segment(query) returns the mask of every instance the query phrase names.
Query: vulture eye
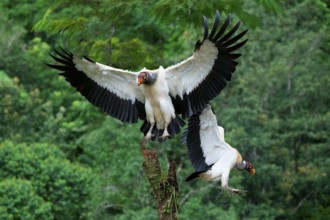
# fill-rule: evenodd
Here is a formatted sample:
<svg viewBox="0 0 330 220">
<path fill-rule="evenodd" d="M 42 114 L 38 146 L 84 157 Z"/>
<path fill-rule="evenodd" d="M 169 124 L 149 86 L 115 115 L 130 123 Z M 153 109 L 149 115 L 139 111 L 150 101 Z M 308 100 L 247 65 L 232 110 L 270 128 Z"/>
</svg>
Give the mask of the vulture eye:
<svg viewBox="0 0 330 220">
<path fill-rule="evenodd" d="M 148 75 L 145 71 L 142 75 L 142 79 L 145 81 L 148 80 Z"/>
</svg>

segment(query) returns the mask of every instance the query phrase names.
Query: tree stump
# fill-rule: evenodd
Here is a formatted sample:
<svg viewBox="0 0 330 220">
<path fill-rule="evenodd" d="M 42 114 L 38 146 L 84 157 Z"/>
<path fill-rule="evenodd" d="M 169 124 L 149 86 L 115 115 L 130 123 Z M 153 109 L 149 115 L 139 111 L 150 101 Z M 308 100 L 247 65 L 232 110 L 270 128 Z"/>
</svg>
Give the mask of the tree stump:
<svg viewBox="0 0 330 220">
<path fill-rule="evenodd" d="M 160 220 L 177 220 L 177 198 L 179 190 L 176 175 L 176 165 L 174 161 L 170 162 L 169 169 L 167 173 L 162 173 L 157 153 L 154 151 L 149 150 L 142 146 L 141 149 L 144 160 L 142 166 L 149 182 L 152 190 L 152 194 L 157 206 Z"/>
</svg>

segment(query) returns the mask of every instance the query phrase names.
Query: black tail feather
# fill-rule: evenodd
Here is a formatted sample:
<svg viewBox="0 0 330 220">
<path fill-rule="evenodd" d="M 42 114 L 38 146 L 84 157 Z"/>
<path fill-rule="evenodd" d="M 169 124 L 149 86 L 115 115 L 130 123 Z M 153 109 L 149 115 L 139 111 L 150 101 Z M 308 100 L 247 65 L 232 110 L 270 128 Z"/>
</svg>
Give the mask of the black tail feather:
<svg viewBox="0 0 330 220">
<path fill-rule="evenodd" d="M 175 137 L 176 135 L 180 133 L 181 129 L 185 124 L 185 122 L 178 116 L 176 116 L 176 118 L 172 120 L 170 124 L 168 126 L 168 131 L 170 135 L 168 138 L 170 139 Z M 158 139 L 161 142 L 165 141 L 160 138 L 163 133 L 164 129 L 158 130 L 156 126 L 157 125 L 155 125 L 152 131 L 152 140 Z M 140 131 L 144 133 L 145 136 L 149 130 L 151 126 L 151 125 L 146 119 L 140 128 Z"/>
<path fill-rule="evenodd" d="M 205 171 L 198 171 L 191 174 L 191 175 L 187 177 L 185 181 L 187 182 L 192 180 L 200 176 L 200 174 L 207 172 Z"/>
</svg>

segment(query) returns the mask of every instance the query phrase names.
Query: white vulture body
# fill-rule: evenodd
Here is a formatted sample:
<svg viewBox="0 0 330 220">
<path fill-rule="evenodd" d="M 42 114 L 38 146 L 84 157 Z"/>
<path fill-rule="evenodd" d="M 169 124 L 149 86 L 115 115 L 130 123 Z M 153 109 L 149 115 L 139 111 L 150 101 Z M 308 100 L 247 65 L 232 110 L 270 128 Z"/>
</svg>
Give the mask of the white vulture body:
<svg viewBox="0 0 330 220">
<path fill-rule="evenodd" d="M 253 175 L 255 174 L 255 170 L 251 164 L 243 159 L 240 153 L 234 148 L 224 141 L 224 129 L 220 126 L 218 126 L 217 119 L 212 110 L 210 105 L 207 105 L 201 113 L 193 116 L 189 119 L 189 123 L 186 134 L 184 138 L 184 141 L 188 148 L 188 154 L 195 169 L 194 173 L 187 177 L 186 182 L 198 177 L 208 180 L 217 181 L 221 180 L 221 184 L 224 189 L 236 193 L 244 193 L 245 191 L 232 188 L 228 186 L 230 171 L 235 167 L 239 169 L 246 169 Z"/>
<path fill-rule="evenodd" d="M 158 70 L 158 75 L 156 80 L 154 84 L 150 85 L 145 84 L 141 85 L 142 90 L 145 95 L 145 104 L 146 116 L 147 120 L 151 125 L 151 130 L 156 123 L 157 130 L 164 130 L 176 116 L 175 111 L 171 98 L 169 94 L 169 89 L 168 84 L 165 78 L 166 76 L 164 69 L 161 66 Z M 170 134 L 165 131 L 162 136 L 163 139 Z M 145 138 L 150 139 L 152 134 L 149 132 Z"/>
<path fill-rule="evenodd" d="M 187 118 L 203 109 L 208 102 L 217 96 L 230 80 L 237 64 L 236 59 L 241 55 L 235 52 L 245 44 L 247 40 L 240 41 L 247 31 L 236 34 L 241 22 L 239 22 L 227 32 L 231 17 L 229 15 L 218 31 L 220 16 L 218 11 L 210 35 L 207 20 L 204 16 L 204 37 L 202 41 L 197 41 L 193 55 L 187 59 L 175 65 L 166 68 L 160 67 L 156 70 L 143 69 L 137 72 L 118 69 L 98 63 L 87 57 L 80 58 L 69 51 L 60 47 L 53 49 L 52 57 L 58 64 L 48 64 L 48 66 L 61 71 L 61 75 L 89 101 L 110 115 L 124 122 L 133 123 L 137 122 L 139 118 L 145 121 L 140 129 L 145 135 L 144 141 L 157 138 L 162 140 L 168 137 L 174 137 L 185 123 L 181 118 Z"/>
</svg>

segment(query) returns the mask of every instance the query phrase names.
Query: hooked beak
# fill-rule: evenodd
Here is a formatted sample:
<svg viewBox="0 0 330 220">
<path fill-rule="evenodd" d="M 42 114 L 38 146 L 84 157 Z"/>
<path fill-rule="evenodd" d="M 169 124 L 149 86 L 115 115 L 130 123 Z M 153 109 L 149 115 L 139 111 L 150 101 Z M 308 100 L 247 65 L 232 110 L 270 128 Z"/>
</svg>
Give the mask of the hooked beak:
<svg viewBox="0 0 330 220">
<path fill-rule="evenodd" d="M 256 172 L 255 168 L 251 167 L 253 168 L 249 171 L 252 176 L 253 176 L 257 173 Z"/>
<path fill-rule="evenodd" d="M 144 81 L 143 76 L 139 76 L 138 79 L 138 86 L 143 85 L 141 84 L 145 83 L 145 79 Z"/>
<path fill-rule="evenodd" d="M 143 81 L 142 77 L 138 77 L 138 86 L 139 86 L 144 83 L 144 79 Z"/>
</svg>

